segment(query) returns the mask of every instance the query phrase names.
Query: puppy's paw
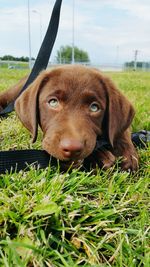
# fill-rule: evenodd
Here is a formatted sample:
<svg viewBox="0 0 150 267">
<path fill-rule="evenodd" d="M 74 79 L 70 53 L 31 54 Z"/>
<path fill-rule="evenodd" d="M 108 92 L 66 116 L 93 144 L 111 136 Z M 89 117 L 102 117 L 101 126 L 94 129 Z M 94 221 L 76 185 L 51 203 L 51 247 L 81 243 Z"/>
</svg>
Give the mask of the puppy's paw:
<svg viewBox="0 0 150 267">
<path fill-rule="evenodd" d="M 121 163 L 121 169 L 125 171 L 131 172 L 135 172 L 137 171 L 139 166 L 138 163 L 138 157 L 134 155 L 131 155 L 127 157 L 123 157 L 123 159 Z"/>
<path fill-rule="evenodd" d="M 101 167 L 105 170 L 109 169 L 110 168 L 114 165 L 116 158 L 110 151 L 105 150 L 103 151 L 98 151 L 97 154 L 97 160 L 99 167 Z"/>
</svg>

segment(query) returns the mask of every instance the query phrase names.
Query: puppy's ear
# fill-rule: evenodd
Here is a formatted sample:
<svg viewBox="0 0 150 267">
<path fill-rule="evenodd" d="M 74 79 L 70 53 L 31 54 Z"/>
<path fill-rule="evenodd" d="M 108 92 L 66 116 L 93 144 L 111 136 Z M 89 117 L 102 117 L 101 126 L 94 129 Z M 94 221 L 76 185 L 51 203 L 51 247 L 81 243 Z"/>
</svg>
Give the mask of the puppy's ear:
<svg viewBox="0 0 150 267">
<path fill-rule="evenodd" d="M 105 117 L 105 122 L 109 140 L 112 146 L 113 146 L 114 142 L 120 134 L 122 134 L 130 125 L 132 121 L 135 114 L 134 108 L 133 107 L 126 97 L 120 92 L 112 82 L 110 79 L 105 77 L 103 81 L 103 84 L 106 92 L 107 104 L 106 112 Z"/>
<path fill-rule="evenodd" d="M 39 111 L 38 104 L 38 98 L 40 91 L 44 85 L 48 80 L 49 79 L 48 74 L 46 71 L 43 71 L 35 80 L 32 84 L 30 84 L 26 90 L 18 97 L 15 103 L 15 109 L 18 116 L 25 127 L 31 132 L 32 136 L 32 141 L 35 142 L 37 137 L 38 127 L 38 115 Z"/>
</svg>

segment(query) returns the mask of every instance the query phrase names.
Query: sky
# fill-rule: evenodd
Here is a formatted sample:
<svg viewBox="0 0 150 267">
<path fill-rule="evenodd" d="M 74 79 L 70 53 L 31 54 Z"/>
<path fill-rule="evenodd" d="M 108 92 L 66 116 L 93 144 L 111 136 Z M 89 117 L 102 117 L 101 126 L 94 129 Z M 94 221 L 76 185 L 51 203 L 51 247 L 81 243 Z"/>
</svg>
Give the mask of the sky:
<svg viewBox="0 0 150 267">
<path fill-rule="evenodd" d="M 74 42 L 75 46 L 88 52 L 92 64 L 113 64 L 121 64 L 127 61 L 133 61 L 135 50 L 138 50 L 138 61 L 150 61 L 150 0 L 74 0 Z M 0 0 L 0 56 L 2 56 L 10 54 L 14 56 L 29 56 L 28 7 L 28 0 Z M 41 42 L 41 36 L 44 37 L 55 0 L 30 0 L 31 47 L 31 55 L 36 58 Z M 72 28 L 73 30 L 73 0 L 62 0 L 62 5 L 60 23 L 58 34 L 51 57 L 51 61 L 55 61 L 56 51 L 63 45 L 72 45 L 73 39 Z"/>
</svg>

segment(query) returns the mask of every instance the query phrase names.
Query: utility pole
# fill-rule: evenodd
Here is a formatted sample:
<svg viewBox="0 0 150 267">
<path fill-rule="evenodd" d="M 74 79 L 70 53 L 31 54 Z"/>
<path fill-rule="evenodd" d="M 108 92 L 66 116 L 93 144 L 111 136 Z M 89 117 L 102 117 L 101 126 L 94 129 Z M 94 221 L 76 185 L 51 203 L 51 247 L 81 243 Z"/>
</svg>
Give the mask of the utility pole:
<svg viewBox="0 0 150 267">
<path fill-rule="evenodd" d="M 139 51 L 140 50 L 135 50 L 134 53 L 134 71 L 138 70 L 137 69 L 137 58 Z"/>
<path fill-rule="evenodd" d="M 28 35 L 29 49 L 29 66 L 30 70 L 32 67 L 31 64 L 32 66 L 31 57 L 31 34 L 30 19 L 30 0 L 28 0 Z"/>
<path fill-rule="evenodd" d="M 76 63 L 75 62 L 75 58 L 74 43 L 74 13 L 75 5 L 75 1 L 73 0 L 72 5 L 73 5 L 72 8 L 72 64 Z"/>
<path fill-rule="evenodd" d="M 35 14 L 39 15 L 40 29 L 40 45 L 42 42 L 42 16 L 40 12 L 36 10 L 32 10 L 32 12 L 37 13 Z"/>
</svg>

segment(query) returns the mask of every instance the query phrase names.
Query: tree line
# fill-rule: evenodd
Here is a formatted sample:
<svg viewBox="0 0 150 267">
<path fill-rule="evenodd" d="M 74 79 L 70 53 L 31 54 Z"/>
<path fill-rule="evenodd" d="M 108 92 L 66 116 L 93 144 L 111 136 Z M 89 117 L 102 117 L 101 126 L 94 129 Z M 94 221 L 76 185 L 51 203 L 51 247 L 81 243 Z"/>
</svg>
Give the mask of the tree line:
<svg viewBox="0 0 150 267">
<path fill-rule="evenodd" d="M 55 58 L 56 63 L 68 64 L 72 62 L 72 47 L 67 45 L 66 46 L 62 46 L 57 50 Z M 74 61 L 77 62 L 86 63 L 90 62 L 89 56 L 87 52 L 82 49 L 79 49 L 79 48 L 75 46 L 74 49 Z M 25 56 L 19 57 L 15 57 L 11 55 L 5 55 L 2 57 L 0 57 L 0 60 L 9 61 L 14 61 L 29 62 L 29 57 L 23 57 Z M 35 60 L 33 57 L 32 60 Z"/>
<path fill-rule="evenodd" d="M 29 57 L 25 57 L 23 56 L 19 57 L 15 57 L 11 55 L 5 55 L 2 57 L 0 57 L 0 60 L 9 61 L 16 61 L 25 62 L 29 62 Z M 32 60 L 35 60 L 33 57 Z"/>
<path fill-rule="evenodd" d="M 59 50 L 57 51 L 56 56 L 56 62 L 62 64 L 60 63 L 66 64 L 67 62 L 67 64 L 72 62 L 72 56 L 73 48 L 71 46 L 67 45 L 65 46 L 61 46 Z M 82 49 L 79 49 L 79 48 L 75 46 L 74 49 L 74 60 L 75 62 L 86 63 L 90 62 L 89 56 L 87 52 Z"/>
</svg>

